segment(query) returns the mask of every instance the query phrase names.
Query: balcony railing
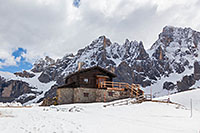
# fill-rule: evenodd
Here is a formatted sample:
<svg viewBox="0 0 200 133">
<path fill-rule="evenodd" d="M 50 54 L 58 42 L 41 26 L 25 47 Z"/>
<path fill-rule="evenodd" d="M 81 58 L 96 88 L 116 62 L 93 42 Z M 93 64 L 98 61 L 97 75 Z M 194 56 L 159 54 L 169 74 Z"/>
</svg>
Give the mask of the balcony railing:
<svg viewBox="0 0 200 133">
<path fill-rule="evenodd" d="M 134 94 L 137 98 L 139 95 L 144 95 L 144 91 L 139 88 L 141 87 L 137 84 L 134 84 L 130 85 L 129 83 L 119 82 L 103 81 L 98 84 L 98 88 L 107 88 L 109 90 L 113 90 L 124 91 L 126 90 L 131 92 L 131 95 L 133 98 Z"/>
</svg>

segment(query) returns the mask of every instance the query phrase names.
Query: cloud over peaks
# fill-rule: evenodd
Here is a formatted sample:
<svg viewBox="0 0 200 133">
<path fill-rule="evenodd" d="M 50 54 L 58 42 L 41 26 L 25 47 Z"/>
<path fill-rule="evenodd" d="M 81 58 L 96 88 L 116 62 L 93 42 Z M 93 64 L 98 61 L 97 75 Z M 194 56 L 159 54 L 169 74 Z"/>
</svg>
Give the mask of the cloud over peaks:
<svg viewBox="0 0 200 133">
<path fill-rule="evenodd" d="M 175 26 L 190 27 L 200 31 L 200 24 L 198 23 L 200 20 L 200 11 L 198 10 L 200 7 L 198 0 L 190 0 L 190 3 L 186 0 L 141 0 L 81 0 L 28 0 L 1 0 L 0 5 L 0 66 L 5 65 L 17 65 L 16 60 L 20 61 L 22 57 L 15 58 L 12 54 L 14 50 L 21 48 L 25 49 L 27 53 L 23 55 L 27 61 L 32 63 L 37 59 L 47 55 L 54 58 L 58 58 L 68 53 L 74 52 L 88 44 L 100 35 L 105 35 L 115 42 L 123 43 L 126 38 L 133 40 L 143 41 L 146 48 L 149 48 L 157 38 L 158 34 L 165 25 L 173 25 Z"/>
</svg>

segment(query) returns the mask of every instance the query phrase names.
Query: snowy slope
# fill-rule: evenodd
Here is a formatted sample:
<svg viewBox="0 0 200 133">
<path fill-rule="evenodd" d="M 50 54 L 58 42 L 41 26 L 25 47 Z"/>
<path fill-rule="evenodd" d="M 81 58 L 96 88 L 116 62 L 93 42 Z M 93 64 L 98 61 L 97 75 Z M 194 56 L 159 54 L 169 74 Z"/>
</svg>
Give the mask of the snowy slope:
<svg viewBox="0 0 200 133">
<path fill-rule="evenodd" d="M 38 91 L 45 91 L 45 89 L 50 87 L 56 82 L 52 82 L 45 84 L 47 83 L 42 83 L 38 80 L 38 76 L 39 77 L 41 73 L 33 73 L 36 75 L 32 78 L 25 78 L 17 76 L 15 74 L 7 72 L 4 72 L 0 71 L 0 73 L 1 77 L 5 78 L 7 81 L 10 80 L 18 80 L 23 81 L 29 83 L 30 86 L 32 87 L 39 88 Z"/>
<path fill-rule="evenodd" d="M 168 93 L 174 93 L 179 91 L 177 89 L 171 90 L 167 91 L 169 90 L 163 89 L 163 85 L 166 81 L 171 82 L 175 84 L 176 84 L 177 81 L 181 81 L 181 80 L 185 75 L 189 75 L 193 73 L 194 70 L 192 69 L 188 69 L 186 70 L 182 73 L 181 74 L 173 73 L 171 74 L 167 77 L 163 76 L 155 83 L 150 86 L 148 86 L 145 88 L 142 89 L 146 92 L 144 93 L 150 94 L 151 89 L 152 89 L 152 93 L 154 97 L 158 97 L 168 95 Z M 191 88 L 197 88 L 197 85 L 195 85 Z M 200 83 L 200 81 L 196 81 L 196 84 Z"/>
<path fill-rule="evenodd" d="M 192 119 L 190 116 L 190 110 L 178 107 L 178 106 L 162 103 L 156 103 L 147 102 L 140 104 L 132 104 L 120 106 L 115 106 L 103 107 L 104 103 L 82 104 L 73 104 L 45 107 L 19 108 L 0 108 L 0 131 L 6 133 L 18 132 L 22 133 L 29 132 L 39 133 L 43 132 L 54 133 L 52 132 L 60 133 L 65 132 L 65 133 L 69 132 L 80 133 L 78 132 L 89 133 L 120 133 L 122 132 L 127 133 L 131 133 L 135 132 L 144 133 L 150 132 L 155 133 L 198 133 L 200 130 L 199 122 L 200 124 L 200 112 L 194 110 Z M 183 103 L 187 104 L 186 99 L 182 99 L 183 97 L 187 97 L 188 95 L 192 96 L 196 93 L 188 91 L 181 94 L 175 94 L 172 96 L 174 100 L 178 101 L 179 100 Z M 195 98 L 199 99 L 198 97 Z"/>
<path fill-rule="evenodd" d="M 192 100 L 193 109 L 200 111 L 200 88 L 199 88 L 197 89 L 196 89 L 188 91 L 178 93 L 174 94 L 173 94 L 169 96 L 160 97 L 159 99 L 167 99 L 169 97 L 171 101 L 179 103 L 187 107 L 188 108 L 190 108 L 191 104 L 190 105 L 190 100 Z"/>
</svg>

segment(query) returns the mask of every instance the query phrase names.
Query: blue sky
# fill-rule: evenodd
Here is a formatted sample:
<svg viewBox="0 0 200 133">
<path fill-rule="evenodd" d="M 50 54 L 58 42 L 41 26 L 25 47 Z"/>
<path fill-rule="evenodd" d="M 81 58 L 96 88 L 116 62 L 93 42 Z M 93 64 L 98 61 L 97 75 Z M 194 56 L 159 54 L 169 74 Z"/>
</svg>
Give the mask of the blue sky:
<svg viewBox="0 0 200 133">
<path fill-rule="evenodd" d="M 0 63 L 1 61 L 2 63 L 6 61 L 2 59 L 0 59 Z"/>
<path fill-rule="evenodd" d="M 27 50 L 22 48 L 18 48 L 18 49 L 13 51 L 12 55 L 16 61 L 16 65 L 14 66 L 15 65 L 7 66 L 2 66 L 2 68 L 0 68 L 0 71 L 3 71 L 12 72 L 12 73 L 24 70 L 27 70 L 32 68 L 32 64 L 26 61 L 27 60 L 23 57 L 24 56 L 22 55 L 27 53 Z M 4 60 L 2 59 L 0 59 L 0 63 L 1 61 L 3 64 Z"/>
<path fill-rule="evenodd" d="M 80 5 L 80 0 L 74 0 L 73 3 L 74 6 L 78 8 Z"/>
</svg>

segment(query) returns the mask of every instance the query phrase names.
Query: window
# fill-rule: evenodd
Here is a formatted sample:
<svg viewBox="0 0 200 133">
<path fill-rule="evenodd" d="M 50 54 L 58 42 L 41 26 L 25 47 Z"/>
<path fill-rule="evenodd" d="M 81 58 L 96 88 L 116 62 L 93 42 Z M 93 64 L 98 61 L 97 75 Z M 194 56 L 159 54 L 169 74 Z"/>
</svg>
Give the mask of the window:
<svg viewBox="0 0 200 133">
<path fill-rule="evenodd" d="M 89 95 L 89 93 L 83 93 L 84 95 L 84 97 L 88 97 Z"/>
<path fill-rule="evenodd" d="M 89 82 L 89 79 L 88 78 L 84 78 L 84 82 L 87 83 Z"/>
<path fill-rule="evenodd" d="M 108 92 L 108 96 L 113 96 L 113 92 Z"/>
</svg>

